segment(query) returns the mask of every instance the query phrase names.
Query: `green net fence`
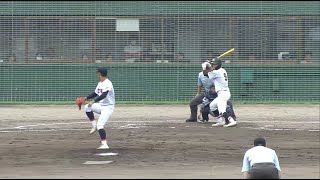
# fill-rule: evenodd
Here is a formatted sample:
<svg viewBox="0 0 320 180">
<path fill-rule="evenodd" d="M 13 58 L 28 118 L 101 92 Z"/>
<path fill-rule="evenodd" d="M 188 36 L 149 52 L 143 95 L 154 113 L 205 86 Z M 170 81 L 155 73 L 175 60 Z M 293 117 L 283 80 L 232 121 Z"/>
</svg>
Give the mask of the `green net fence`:
<svg viewBox="0 0 320 180">
<path fill-rule="evenodd" d="M 228 73 L 232 100 L 240 102 L 320 102 L 320 1 L 315 1 L 0 1 L 0 102 L 74 101 L 77 96 L 86 96 L 93 91 L 98 81 L 96 77 L 96 67 L 105 66 L 110 70 L 108 76 L 114 84 L 117 101 L 128 102 L 188 102 L 195 96 L 197 88 L 197 77 L 201 69 L 201 63 L 235 47 L 235 52 L 224 57 L 224 66 Z"/>
</svg>

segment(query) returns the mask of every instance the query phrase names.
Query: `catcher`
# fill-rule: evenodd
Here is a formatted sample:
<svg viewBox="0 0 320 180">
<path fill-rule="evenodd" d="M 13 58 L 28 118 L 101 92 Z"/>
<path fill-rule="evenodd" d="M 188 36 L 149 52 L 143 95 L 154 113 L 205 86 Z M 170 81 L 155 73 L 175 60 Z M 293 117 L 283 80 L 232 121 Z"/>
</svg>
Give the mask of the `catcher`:
<svg viewBox="0 0 320 180">
<path fill-rule="evenodd" d="M 113 85 L 111 81 L 107 78 L 107 69 L 104 67 L 99 67 L 97 71 L 97 76 L 100 82 L 98 84 L 94 92 L 93 93 L 86 97 L 78 97 L 76 101 L 80 111 L 83 103 L 88 99 L 94 99 L 89 102 L 89 103 L 85 105 L 85 112 L 92 124 L 92 128 L 89 134 L 93 134 L 97 129 L 98 131 L 100 136 L 101 142 L 101 146 L 97 149 L 109 149 L 109 146 L 107 144 L 106 132 L 104 129 L 104 127 L 108 120 L 111 116 L 114 110 L 115 100 L 115 95 Z M 95 120 L 94 114 L 93 112 L 100 114 L 98 121 Z"/>
<path fill-rule="evenodd" d="M 200 106 L 200 111 L 198 115 L 198 119 L 202 122 L 204 123 L 209 121 L 209 114 L 213 116 L 214 117 L 216 117 L 218 122 L 222 120 L 223 116 L 222 118 L 219 114 L 219 112 L 217 108 L 215 111 L 210 112 L 210 108 L 209 106 L 212 101 L 217 97 L 217 93 L 215 91 L 214 85 L 212 85 L 209 92 L 206 92 L 204 97 L 203 102 Z M 236 120 L 236 116 L 233 109 L 233 105 L 231 100 L 227 101 L 227 107 L 226 111 L 231 114 L 232 118 L 235 120 Z M 213 126 L 218 126 L 214 124 L 213 124 Z"/>
</svg>

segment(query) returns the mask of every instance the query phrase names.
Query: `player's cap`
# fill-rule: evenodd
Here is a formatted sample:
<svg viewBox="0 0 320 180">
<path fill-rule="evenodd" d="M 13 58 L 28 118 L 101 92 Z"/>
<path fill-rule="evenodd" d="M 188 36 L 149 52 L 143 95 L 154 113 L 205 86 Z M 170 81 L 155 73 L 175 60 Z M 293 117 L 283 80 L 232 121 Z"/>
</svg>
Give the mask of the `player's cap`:
<svg viewBox="0 0 320 180">
<path fill-rule="evenodd" d="M 98 71 L 101 75 L 106 76 L 107 76 L 107 68 L 103 67 L 99 67 L 97 70 L 97 73 Z"/>
<path fill-rule="evenodd" d="M 266 141 L 263 137 L 259 137 L 255 139 L 254 142 L 254 146 L 266 146 Z"/>
</svg>

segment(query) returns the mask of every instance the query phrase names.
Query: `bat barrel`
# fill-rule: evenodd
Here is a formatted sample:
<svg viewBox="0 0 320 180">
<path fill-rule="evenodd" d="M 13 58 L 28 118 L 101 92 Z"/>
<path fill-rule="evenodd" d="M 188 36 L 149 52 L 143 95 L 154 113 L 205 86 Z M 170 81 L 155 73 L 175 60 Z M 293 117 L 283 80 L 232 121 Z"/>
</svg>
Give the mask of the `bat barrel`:
<svg viewBox="0 0 320 180">
<path fill-rule="evenodd" d="M 216 58 L 221 58 L 231 53 L 236 49 L 233 48 L 225 52 Z"/>
</svg>

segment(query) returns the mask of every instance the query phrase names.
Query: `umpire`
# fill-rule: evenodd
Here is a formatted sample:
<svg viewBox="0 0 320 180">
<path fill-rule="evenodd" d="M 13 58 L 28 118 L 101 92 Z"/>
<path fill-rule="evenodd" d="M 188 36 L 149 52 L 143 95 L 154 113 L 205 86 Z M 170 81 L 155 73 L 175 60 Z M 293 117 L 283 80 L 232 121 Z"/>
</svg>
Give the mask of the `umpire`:
<svg viewBox="0 0 320 180">
<path fill-rule="evenodd" d="M 201 93 L 203 86 L 206 92 L 210 91 L 210 88 L 213 84 L 213 80 L 209 78 L 208 73 L 209 72 L 211 71 L 211 66 L 209 62 L 204 62 L 203 64 L 202 62 L 202 67 L 203 71 L 199 73 L 198 78 L 198 86 L 197 95 L 191 100 L 190 105 L 189 103 L 191 113 L 190 117 L 185 121 L 188 122 L 197 122 L 197 114 L 198 108 L 197 106 L 201 104 L 203 101 L 204 96 L 205 98 L 205 94 L 203 93 Z"/>
<path fill-rule="evenodd" d="M 242 172 L 243 179 L 280 179 L 280 171 L 281 171 L 277 155 L 275 151 L 271 149 L 266 147 L 266 142 L 264 138 L 260 137 L 254 140 L 254 147 L 246 151 L 245 156 L 244 154 Z"/>
</svg>

